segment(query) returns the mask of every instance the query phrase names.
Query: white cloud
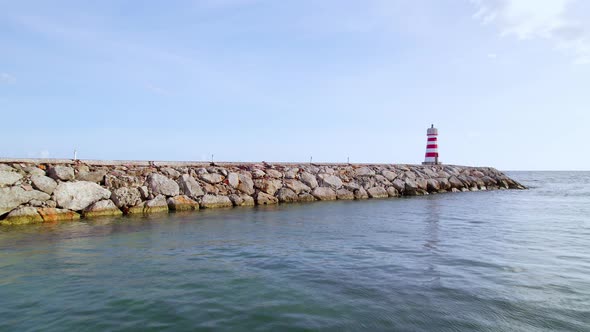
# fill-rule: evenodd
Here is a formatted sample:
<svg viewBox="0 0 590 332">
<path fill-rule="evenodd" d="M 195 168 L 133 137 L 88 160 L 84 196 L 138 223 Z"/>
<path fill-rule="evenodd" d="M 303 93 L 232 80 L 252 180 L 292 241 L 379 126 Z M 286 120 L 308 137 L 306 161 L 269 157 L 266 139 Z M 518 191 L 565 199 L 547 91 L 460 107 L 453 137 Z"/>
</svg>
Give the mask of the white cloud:
<svg viewBox="0 0 590 332">
<path fill-rule="evenodd" d="M 590 17 L 580 17 L 580 13 L 584 12 L 585 4 L 579 0 L 469 0 L 478 8 L 473 17 L 485 24 L 493 24 L 499 27 L 502 36 L 514 36 L 520 40 L 537 39 L 544 39 L 550 41 L 555 48 L 572 55 L 576 64 L 590 63 L 590 26 L 588 22 Z"/>
<path fill-rule="evenodd" d="M 15 78 L 11 75 L 7 73 L 3 72 L 0 72 L 0 83 L 11 83 L 15 81 Z"/>
</svg>

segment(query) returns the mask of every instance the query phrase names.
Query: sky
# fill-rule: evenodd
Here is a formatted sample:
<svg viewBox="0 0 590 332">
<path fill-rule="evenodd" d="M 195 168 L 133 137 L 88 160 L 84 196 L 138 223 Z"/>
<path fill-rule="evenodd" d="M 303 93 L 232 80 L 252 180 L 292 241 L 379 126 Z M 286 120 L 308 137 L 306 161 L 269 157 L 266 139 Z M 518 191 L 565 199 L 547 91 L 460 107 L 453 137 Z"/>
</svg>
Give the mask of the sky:
<svg viewBox="0 0 590 332">
<path fill-rule="evenodd" d="M 585 136 L 590 122 L 590 0 L 304 0 L 82 1 L 0 1 L 0 158 L 72 158 L 74 149 L 80 159 L 210 161 L 257 161 L 322 162 L 421 163 L 424 158 L 427 128 L 433 123 L 439 130 L 439 158 L 443 163 L 497 167 L 504 170 L 590 170 L 590 155 Z"/>
</svg>

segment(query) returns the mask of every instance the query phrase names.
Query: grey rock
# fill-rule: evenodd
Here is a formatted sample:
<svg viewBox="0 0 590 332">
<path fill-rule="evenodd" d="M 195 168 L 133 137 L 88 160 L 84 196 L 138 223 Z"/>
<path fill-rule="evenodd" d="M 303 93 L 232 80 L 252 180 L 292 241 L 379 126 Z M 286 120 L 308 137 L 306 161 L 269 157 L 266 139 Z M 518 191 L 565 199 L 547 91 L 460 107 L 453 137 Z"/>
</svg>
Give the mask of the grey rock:
<svg viewBox="0 0 590 332">
<path fill-rule="evenodd" d="M 304 172 L 300 174 L 300 180 L 305 184 L 312 189 L 314 189 L 318 187 L 318 183 L 316 177 L 313 175 L 307 172 Z"/>
<path fill-rule="evenodd" d="M 361 186 L 359 184 L 353 181 L 345 183 L 344 184 L 344 188 L 350 191 L 355 192 L 353 191 L 361 188 Z"/>
<path fill-rule="evenodd" d="M 453 176 L 448 179 L 450 180 L 448 180 L 452 188 L 460 189 L 464 187 L 463 181 L 462 183 L 457 177 Z"/>
<path fill-rule="evenodd" d="M 3 171 L 12 172 L 16 171 L 16 169 L 6 164 L 1 164 L 0 162 L 0 171 Z"/>
<path fill-rule="evenodd" d="M 199 175 L 199 178 L 205 182 L 211 184 L 216 184 L 222 182 L 224 179 L 223 175 L 215 173 L 213 174 L 208 173 L 204 173 Z"/>
<path fill-rule="evenodd" d="M 174 169 L 169 167 L 166 167 L 161 169 L 161 172 L 164 174 L 168 177 L 174 179 L 178 178 L 180 175 L 180 173 Z"/>
<path fill-rule="evenodd" d="M 259 192 L 256 197 L 256 204 L 259 205 L 271 205 L 278 204 L 278 198 L 275 197 L 269 194 L 263 192 Z"/>
<path fill-rule="evenodd" d="M 392 186 L 400 193 L 404 191 L 405 187 L 405 182 L 399 179 L 395 179 L 392 183 Z"/>
<path fill-rule="evenodd" d="M 35 175 L 31 176 L 31 181 L 33 185 L 36 189 L 40 190 L 50 195 L 51 195 L 57 186 L 57 182 L 51 178 L 44 175 Z"/>
<path fill-rule="evenodd" d="M 46 201 L 50 199 L 49 195 L 43 192 L 35 190 L 26 191 L 20 187 L 8 187 L 4 188 L 0 188 L 0 215 L 4 214 L 12 210 L 20 205 L 25 204 L 31 201 L 31 200 Z"/>
<path fill-rule="evenodd" d="M 399 197 L 400 195 L 400 194 L 395 187 L 389 187 L 386 189 L 389 197 Z"/>
<path fill-rule="evenodd" d="M 299 173 L 299 168 L 290 168 L 285 172 L 285 176 L 283 176 L 287 179 L 296 179 L 297 177 L 298 171 Z"/>
<path fill-rule="evenodd" d="M 406 178 L 405 180 L 405 184 L 404 193 L 410 195 L 416 195 L 417 192 L 419 188 L 417 183 L 413 180 L 409 178 Z"/>
<path fill-rule="evenodd" d="M 147 181 L 148 187 L 151 193 L 155 195 L 161 194 L 167 196 L 175 196 L 179 195 L 179 187 L 177 183 L 173 180 L 168 178 L 167 177 L 157 173 L 153 173 L 148 176 Z"/>
<path fill-rule="evenodd" d="M 342 200 L 353 200 L 355 197 L 353 192 L 343 188 L 336 190 L 337 198 L 337 199 Z"/>
<path fill-rule="evenodd" d="M 105 186 L 109 189 L 114 189 L 124 187 L 138 187 L 143 185 L 144 181 L 137 176 L 117 174 L 107 174 L 104 176 L 104 180 Z M 89 181 L 92 182 L 97 182 L 99 181 Z M 96 180 L 96 178 L 91 179 Z"/>
<path fill-rule="evenodd" d="M 361 188 L 354 190 L 354 195 L 355 199 L 359 200 L 362 199 L 368 199 L 369 197 L 367 191 L 363 188 L 361 186 Z"/>
<path fill-rule="evenodd" d="M 227 179 L 228 179 L 228 183 L 232 188 L 236 188 L 237 189 L 239 185 L 239 175 L 236 173 L 232 173 L 229 173 Z"/>
<path fill-rule="evenodd" d="M 327 187 L 318 187 L 313 190 L 311 194 L 316 198 L 323 201 L 328 200 L 336 200 L 337 198 L 336 192 L 331 188 Z"/>
<path fill-rule="evenodd" d="M 171 197 L 167 199 L 168 208 L 173 211 L 185 211 L 198 210 L 200 204 L 185 195 L 178 195 L 180 196 Z"/>
<path fill-rule="evenodd" d="M 119 216 L 124 213 L 115 205 L 113 201 L 109 200 L 101 200 L 94 203 L 89 206 L 83 210 L 83 217 L 90 218 L 102 216 Z"/>
<path fill-rule="evenodd" d="M 282 183 L 281 180 L 275 179 L 255 179 L 254 181 L 254 185 L 255 187 L 272 196 L 273 195 L 282 187 Z"/>
<path fill-rule="evenodd" d="M 142 202 L 140 190 L 137 188 L 122 187 L 113 190 L 111 194 L 111 199 L 118 208 L 124 208 L 133 206 L 137 205 Z"/>
<path fill-rule="evenodd" d="M 142 186 L 137 188 L 139 190 L 142 200 L 147 200 L 149 196 L 150 196 L 148 187 L 146 186 Z"/>
<path fill-rule="evenodd" d="M 267 174 L 262 170 L 258 169 L 254 169 L 251 174 L 254 179 L 262 178 Z"/>
<path fill-rule="evenodd" d="M 391 171 L 387 170 L 384 170 L 380 173 L 389 181 L 394 181 L 395 177 L 396 179 L 397 174 Z"/>
<path fill-rule="evenodd" d="M 249 177 L 243 174 L 238 175 L 239 179 L 239 183 L 237 189 L 242 192 L 248 195 L 251 195 L 255 193 L 254 184 L 253 180 Z"/>
<path fill-rule="evenodd" d="M 426 180 L 427 184 L 427 190 L 431 192 L 437 192 L 441 189 L 440 184 L 436 179 L 428 179 Z"/>
<path fill-rule="evenodd" d="M 297 193 L 296 193 L 292 190 L 288 188 L 281 188 L 278 192 L 277 196 L 280 203 L 281 202 L 285 202 L 287 203 L 292 202 L 296 202 L 299 200 L 298 197 Z"/>
<path fill-rule="evenodd" d="M 387 191 L 384 188 L 380 187 L 374 187 L 367 190 L 367 191 L 370 198 L 384 198 L 389 197 L 389 195 Z"/>
<path fill-rule="evenodd" d="M 21 179 L 22 179 L 23 176 L 16 172 L 8 171 L 0 171 L 0 187 L 10 186 L 12 185 Z"/>
<path fill-rule="evenodd" d="M 269 177 L 279 179 L 283 177 L 283 174 L 281 172 L 274 169 L 268 169 L 267 168 L 266 173 Z"/>
<path fill-rule="evenodd" d="M 322 187 L 330 187 L 334 189 L 338 189 L 342 187 L 343 184 L 340 178 L 334 175 L 322 174 L 321 173 L 318 177 L 320 178 Z"/>
<path fill-rule="evenodd" d="M 285 186 L 290 189 L 294 191 L 297 195 L 303 192 L 307 192 L 311 191 L 311 188 L 303 183 L 303 182 L 293 179 L 286 179 L 285 182 Z"/>
<path fill-rule="evenodd" d="M 229 207 L 233 206 L 232 201 L 226 196 L 206 195 L 201 198 L 201 202 L 200 204 L 201 208 L 212 208 Z"/>
<path fill-rule="evenodd" d="M 74 180 L 75 176 L 74 173 L 74 169 L 71 167 L 59 165 L 55 165 L 57 166 L 50 167 L 48 171 L 47 170 L 47 175 L 56 180 L 69 181 Z"/>
<path fill-rule="evenodd" d="M 93 203 L 103 199 L 109 199 L 111 195 L 111 192 L 95 183 L 83 181 L 78 181 L 74 182 L 63 182 L 58 185 L 54 191 L 55 199 L 59 207 L 75 211 L 79 211 L 84 209 Z"/>
<path fill-rule="evenodd" d="M 79 172 L 76 177 L 78 180 L 98 183 L 102 183 L 104 180 L 107 171 L 103 170 L 98 170 L 100 171 L 86 172 Z"/>
<path fill-rule="evenodd" d="M 374 171 L 368 167 L 362 167 L 355 170 L 356 177 L 357 176 L 373 176 L 376 174 L 375 171 Z"/>
<path fill-rule="evenodd" d="M 38 167 L 34 166 L 27 166 L 22 169 L 31 176 L 36 175 L 46 175 L 46 172 Z"/>
<path fill-rule="evenodd" d="M 317 200 L 314 196 L 308 193 L 300 193 L 298 196 L 299 203 L 300 202 L 313 202 Z"/>
<path fill-rule="evenodd" d="M 184 195 L 186 195 L 193 199 L 197 199 L 205 194 L 199 183 L 191 176 L 187 174 L 183 174 L 179 179 L 178 182 L 180 186 L 180 189 Z"/>
</svg>

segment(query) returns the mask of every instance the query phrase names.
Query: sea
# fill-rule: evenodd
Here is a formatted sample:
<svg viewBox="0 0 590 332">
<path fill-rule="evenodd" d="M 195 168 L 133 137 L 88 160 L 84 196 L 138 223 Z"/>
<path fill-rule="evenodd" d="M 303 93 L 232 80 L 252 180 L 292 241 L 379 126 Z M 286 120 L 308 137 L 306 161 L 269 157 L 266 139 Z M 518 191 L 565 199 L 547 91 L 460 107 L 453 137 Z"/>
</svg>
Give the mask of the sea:
<svg viewBox="0 0 590 332">
<path fill-rule="evenodd" d="M 290 204 L 271 207 L 237 208 L 135 218 L 121 218 L 0 228 L 0 331 L 590 331 L 590 172 L 507 172 L 530 189 L 437 194 L 420 197 Z"/>
</svg>

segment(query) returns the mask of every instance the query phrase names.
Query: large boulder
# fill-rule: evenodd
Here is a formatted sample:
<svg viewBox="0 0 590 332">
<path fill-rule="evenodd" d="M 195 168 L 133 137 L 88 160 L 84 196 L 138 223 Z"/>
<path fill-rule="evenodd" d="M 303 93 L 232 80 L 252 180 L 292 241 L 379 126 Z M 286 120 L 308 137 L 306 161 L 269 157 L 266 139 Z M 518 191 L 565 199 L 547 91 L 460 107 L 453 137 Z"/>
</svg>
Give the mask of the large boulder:
<svg viewBox="0 0 590 332">
<path fill-rule="evenodd" d="M 389 194 L 388 193 L 384 188 L 380 187 L 374 187 L 367 190 L 367 191 L 370 198 L 384 198 L 389 197 Z"/>
<path fill-rule="evenodd" d="M 137 188 L 122 187 L 113 190 L 110 198 L 113 202 L 118 208 L 125 208 L 137 205 L 142 202 L 140 190 Z"/>
<path fill-rule="evenodd" d="M 280 171 L 273 169 L 268 169 L 267 168 L 266 173 L 269 177 L 279 179 L 283 177 L 283 173 L 280 172 Z"/>
<path fill-rule="evenodd" d="M 353 192 L 343 188 L 336 190 L 337 198 L 337 199 L 342 200 L 352 200 L 355 198 Z"/>
<path fill-rule="evenodd" d="M 239 180 L 239 175 L 236 173 L 232 173 L 234 172 L 230 173 L 229 172 L 227 179 L 228 184 L 233 188 L 237 189 L 240 181 Z"/>
<path fill-rule="evenodd" d="M 307 193 L 303 192 L 305 193 L 300 193 L 298 196 L 298 201 L 301 202 L 313 202 L 317 200 L 314 196 L 309 193 Z"/>
<path fill-rule="evenodd" d="M 215 173 L 214 174 L 206 173 L 201 173 L 200 175 L 199 173 L 199 178 L 205 182 L 211 184 L 216 184 L 222 182 L 224 179 L 223 175 Z"/>
<path fill-rule="evenodd" d="M 20 205 L 27 203 L 33 200 L 42 201 L 46 201 L 50 199 L 49 195 L 45 193 L 40 191 L 34 190 L 27 191 L 20 187 L 7 187 L 5 188 L 0 188 L 0 215 L 4 214 L 12 210 Z"/>
<path fill-rule="evenodd" d="M 319 177 L 321 180 L 320 186 L 325 187 L 330 187 L 334 189 L 338 189 L 342 187 L 343 184 L 340 178 L 334 175 L 326 174 L 320 174 Z"/>
<path fill-rule="evenodd" d="M 405 182 L 400 179 L 395 179 L 392 183 L 392 185 L 396 190 L 400 192 L 400 193 L 404 191 L 405 187 Z"/>
<path fill-rule="evenodd" d="M 316 177 L 313 175 L 307 172 L 304 172 L 300 174 L 300 180 L 305 184 L 312 189 L 314 189 L 318 187 L 318 183 Z"/>
<path fill-rule="evenodd" d="M 32 207 L 21 207 L 10 212 L 4 220 L 0 220 L 0 225 L 18 225 L 34 223 L 39 223 L 43 222 L 43 218 L 41 216 L 38 212 L 36 208 Z"/>
<path fill-rule="evenodd" d="M 168 204 L 165 196 L 163 195 L 159 195 L 154 198 L 154 199 L 143 202 L 144 205 L 143 214 L 161 213 L 168 212 L 169 208 L 168 209 Z"/>
<path fill-rule="evenodd" d="M 248 195 L 251 195 L 255 193 L 254 184 L 253 180 L 250 177 L 243 174 L 239 174 L 238 176 L 239 180 L 239 183 L 237 187 L 238 190 Z"/>
<path fill-rule="evenodd" d="M 397 174 L 391 171 L 387 170 L 384 170 L 380 173 L 389 181 L 394 181 L 395 177 L 396 179 Z"/>
<path fill-rule="evenodd" d="M 269 205 L 278 204 L 278 198 L 275 197 L 269 194 L 263 192 L 259 192 L 256 197 L 256 204 L 259 205 Z"/>
<path fill-rule="evenodd" d="M 255 187 L 268 194 L 272 196 L 273 195 L 282 187 L 282 183 L 281 180 L 275 179 L 255 179 L 254 182 Z"/>
<path fill-rule="evenodd" d="M 200 204 L 201 208 L 215 208 L 228 207 L 232 207 L 233 205 L 231 201 L 227 196 L 206 195 L 201 198 L 201 200 Z"/>
<path fill-rule="evenodd" d="M 185 195 L 179 195 L 181 196 L 170 197 L 167 201 L 169 209 L 173 211 L 183 211 L 198 210 L 199 208 L 199 204 Z"/>
<path fill-rule="evenodd" d="M 0 171 L 0 187 L 10 186 L 12 185 L 21 179 L 22 179 L 23 176 L 16 172 L 10 171 Z"/>
<path fill-rule="evenodd" d="M 456 176 L 453 176 L 448 179 L 452 189 L 453 188 L 460 189 L 464 187 L 464 186 L 463 182 L 459 180 Z"/>
<path fill-rule="evenodd" d="M 55 165 L 57 166 L 50 167 L 47 172 L 47 175 L 56 180 L 67 181 L 69 181 L 74 180 L 75 176 L 74 173 L 74 169 L 71 167 L 59 165 Z"/>
<path fill-rule="evenodd" d="M 336 200 L 337 198 L 336 192 L 331 188 L 327 187 L 318 187 L 313 190 L 311 194 L 316 198 L 323 201 L 330 200 Z"/>
<path fill-rule="evenodd" d="M 426 180 L 427 184 L 427 190 L 430 192 L 437 192 L 441 190 L 440 183 L 435 179 L 428 179 Z"/>
<path fill-rule="evenodd" d="M 374 176 L 376 173 L 371 168 L 367 167 L 362 167 L 355 170 L 355 172 L 356 176 Z"/>
<path fill-rule="evenodd" d="M 115 204 L 112 200 L 102 200 L 92 204 L 82 211 L 85 218 L 90 218 L 108 216 L 121 216 L 123 213 Z"/>
<path fill-rule="evenodd" d="M 79 220 L 81 215 L 76 212 L 64 209 L 52 208 L 38 208 L 38 212 L 41 216 L 44 222 L 70 221 Z"/>
<path fill-rule="evenodd" d="M 151 192 L 155 195 L 175 196 L 179 195 L 179 186 L 174 180 L 170 179 L 163 175 L 157 173 L 153 173 L 148 176 L 147 180 L 148 186 Z"/>
<path fill-rule="evenodd" d="M 359 200 L 362 199 L 368 199 L 369 197 L 367 191 L 363 188 L 362 187 L 353 191 L 355 199 Z"/>
<path fill-rule="evenodd" d="M 78 180 L 98 183 L 102 183 L 104 180 L 107 173 L 107 171 L 103 170 L 97 170 L 99 171 L 94 171 L 90 172 L 90 171 L 79 172 L 76 177 Z"/>
<path fill-rule="evenodd" d="M 252 206 L 256 205 L 254 199 L 250 196 L 244 194 L 240 195 L 236 194 L 232 194 L 228 196 L 234 206 Z"/>
<path fill-rule="evenodd" d="M 390 198 L 391 197 L 398 197 L 401 195 L 395 187 L 389 187 L 387 188 L 387 192 Z"/>
<path fill-rule="evenodd" d="M 197 199 L 205 194 L 199 183 L 191 176 L 187 174 L 183 174 L 178 180 L 180 187 L 181 192 L 189 197 L 193 199 Z"/>
<path fill-rule="evenodd" d="M 281 188 L 278 192 L 277 196 L 280 203 L 281 202 L 287 202 L 285 203 L 293 202 L 297 202 L 298 200 L 298 194 L 291 189 L 287 188 Z"/>
<path fill-rule="evenodd" d="M 408 194 L 409 195 L 416 195 L 418 190 L 419 190 L 418 184 L 413 180 L 409 178 L 406 178 L 405 180 L 405 184 L 404 193 Z"/>
<path fill-rule="evenodd" d="M 33 185 L 36 189 L 40 190 L 50 195 L 51 195 L 57 186 L 57 182 L 51 178 L 43 175 L 35 175 L 31 176 L 31 181 Z"/>
<path fill-rule="evenodd" d="M 308 192 L 311 191 L 311 188 L 305 184 L 300 181 L 293 179 L 288 179 L 286 180 L 285 181 L 285 186 L 290 189 L 294 191 L 297 194 L 304 192 Z"/>
<path fill-rule="evenodd" d="M 70 210 L 79 211 L 100 200 L 110 198 L 111 192 L 95 183 L 83 181 L 79 181 L 75 182 L 63 182 L 58 185 L 54 191 L 55 199 L 59 207 L 68 209 Z"/>
<path fill-rule="evenodd" d="M 124 187 L 137 187 L 141 186 L 144 182 L 142 178 L 137 176 L 128 175 L 115 173 L 116 174 L 106 174 L 104 177 L 104 182 L 106 187 L 110 189 L 114 189 Z M 96 182 L 95 180 L 90 182 Z"/>
</svg>

